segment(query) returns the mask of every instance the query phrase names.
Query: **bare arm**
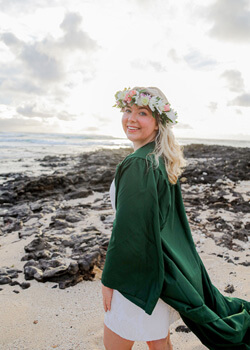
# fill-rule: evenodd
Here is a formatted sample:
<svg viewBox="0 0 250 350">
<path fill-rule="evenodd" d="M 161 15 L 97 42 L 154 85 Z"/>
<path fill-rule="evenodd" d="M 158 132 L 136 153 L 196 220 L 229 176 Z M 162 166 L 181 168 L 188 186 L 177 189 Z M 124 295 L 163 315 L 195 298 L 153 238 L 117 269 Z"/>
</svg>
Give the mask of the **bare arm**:
<svg viewBox="0 0 250 350">
<path fill-rule="evenodd" d="M 103 302 L 103 306 L 106 313 L 107 310 L 111 310 L 111 302 L 113 293 L 113 289 L 110 288 L 105 286 L 102 283 L 102 290 Z"/>
</svg>

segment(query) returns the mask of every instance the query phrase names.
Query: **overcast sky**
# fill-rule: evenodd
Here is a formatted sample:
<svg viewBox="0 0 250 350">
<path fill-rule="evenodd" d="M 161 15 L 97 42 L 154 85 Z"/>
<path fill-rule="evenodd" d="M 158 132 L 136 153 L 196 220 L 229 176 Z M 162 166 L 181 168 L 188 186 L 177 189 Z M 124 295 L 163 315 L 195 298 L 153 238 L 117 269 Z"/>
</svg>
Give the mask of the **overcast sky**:
<svg viewBox="0 0 250 350">
<path fill-rule="evenodd" d="M 177 111 L 179 123 L 174 128 L 176 135 L 182 137 L 197 137 L 250 139 L 250 75 L 249 71 L 250 53 L 250 0 L 208 0 L 203 2 L 196 0 L 122 0 L 0 0 L 0 131 L 84 133 L 124 136 L 121 126 L 119 109 L 113 108 L 115 92 L 125 87 L 142 86 L 157 86 L 166 94 L 173 108 Z"/>
</svg>

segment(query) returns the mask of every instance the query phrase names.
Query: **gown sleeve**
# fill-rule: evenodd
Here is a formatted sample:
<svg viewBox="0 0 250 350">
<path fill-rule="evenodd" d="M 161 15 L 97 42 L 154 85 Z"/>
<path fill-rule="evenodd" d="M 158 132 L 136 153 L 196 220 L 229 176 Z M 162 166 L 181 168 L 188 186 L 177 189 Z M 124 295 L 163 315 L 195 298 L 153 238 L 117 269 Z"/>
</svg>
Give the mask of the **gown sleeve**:
<svg viewBox="0 0 250 350">
<path fill-rule="evenodd" d="M 161 213 L 159 203 L 159 188 L 160 184 L 159 173 L 152 168 L 152 166 L 147 167 L 147 160 L 140 158 L 128 158 L 117 169 L 115 178 L 116 192 L 116 213 L 101 280 L 103 285 L 117 290 L 127 298 L 138 306 L 145 310 L 146 313 L 151 314 L 157 302 L 161 292 L 164 278 L 164 266 L 163 255 L 161 247 L 160 230 L 162 225 L 166 218 Z M 164 205 L 166 214 L 170 201 L 166 195 Z M 161 197 L 161 207 L 163 202 Z"/>
</svg>

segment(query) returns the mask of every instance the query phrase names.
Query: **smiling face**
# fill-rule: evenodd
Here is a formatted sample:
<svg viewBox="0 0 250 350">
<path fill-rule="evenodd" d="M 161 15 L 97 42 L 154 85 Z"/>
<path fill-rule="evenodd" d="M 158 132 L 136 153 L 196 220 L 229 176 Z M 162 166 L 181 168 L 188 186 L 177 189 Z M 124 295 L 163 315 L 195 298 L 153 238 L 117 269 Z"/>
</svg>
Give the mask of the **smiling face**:
<svg viewBox="0 0 250 350">
<path fill-rule="evenodd" d="M 128 139 L 133 142 L 134 150 L 135 150 L 150 142 L 154 140 L 157 134 L 159 128 L 156 120 L 152 115 L 151 111 L 148 107 L 138 106 L 135 103 L 133 106 L 129 106 L 124 107 L 122 111 L 123 111 L 122 122 L 123 129 Z"/>
</svg>

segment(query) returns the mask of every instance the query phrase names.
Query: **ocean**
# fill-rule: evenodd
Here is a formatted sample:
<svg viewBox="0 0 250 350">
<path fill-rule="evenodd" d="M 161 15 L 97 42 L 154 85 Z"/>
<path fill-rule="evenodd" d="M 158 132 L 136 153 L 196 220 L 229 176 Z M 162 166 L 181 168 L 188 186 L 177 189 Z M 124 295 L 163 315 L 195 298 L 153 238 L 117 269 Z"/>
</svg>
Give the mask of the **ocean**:
<svg viewBox="0 0 250 350">
<path fill-rule="evenodd" d="M 110 136 L 86 135 L 61 134 L 51 133 L 28 133 L 0 132 L 0 183 L 4 182 L 3 179 L 11 178 L 10 174 L 19 173 L 23 173 L 29 176 L 52 172 L 39 164 L 39 160 L 46 156 L 60 156 L 69 155 L 73 156 L 81 153 L 100 149 L 101 148 L 109 148 L 132 147 L 132 143 L 127 138 L 114 138 Z M 250 141 L 238 140 L 192 139 L 194 138 L 177 138 L 179 144 L 184 145 L 195 143 L 201 143 L 209 145 L 213 144 L 220 145 L 225 145 L 237 147 L 250 147 Z"/>
</svg>

